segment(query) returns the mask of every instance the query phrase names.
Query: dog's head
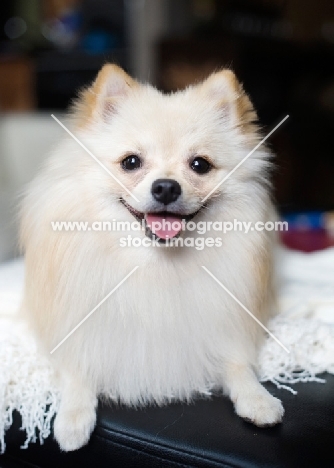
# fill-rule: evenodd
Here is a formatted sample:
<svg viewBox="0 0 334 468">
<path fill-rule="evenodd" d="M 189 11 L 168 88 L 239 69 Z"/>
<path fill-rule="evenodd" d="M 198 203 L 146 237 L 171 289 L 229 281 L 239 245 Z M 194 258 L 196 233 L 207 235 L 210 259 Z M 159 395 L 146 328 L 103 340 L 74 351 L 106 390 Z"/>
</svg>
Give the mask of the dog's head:
<svg viewBox="0 0 334 468">
<path fill-rule="evenodd" d="M 161 240 L 179 235 L 181 228 L 180 219 L 190 220 L 202 210 L 222 199 L 228 200 L 242 195 L 244 185 L 258 181 L 263 176 L 268 165 L 267 150 L 259 150 L 235 170 L 231 178 L 227 177 L 260 140 L 255 125 L 256 115 L 251 103 L 231 70 L 223 70 L 213 74 L 202 83 L 170 95 L 164 95 L 151 86 L 138 83 L 117 66 L 108 64 L 104 66 L 91 87 L 83 91 L 76 107 L 76 115 L 79 127 L 94 136 L 91 146 L 95 154 L 114 176 L 110 178 L 110 193 L 128 214 L 139 220 L 145 219 L 147 227 L 146 234 L 151 236 L 153 232 Z"/>
</svg>

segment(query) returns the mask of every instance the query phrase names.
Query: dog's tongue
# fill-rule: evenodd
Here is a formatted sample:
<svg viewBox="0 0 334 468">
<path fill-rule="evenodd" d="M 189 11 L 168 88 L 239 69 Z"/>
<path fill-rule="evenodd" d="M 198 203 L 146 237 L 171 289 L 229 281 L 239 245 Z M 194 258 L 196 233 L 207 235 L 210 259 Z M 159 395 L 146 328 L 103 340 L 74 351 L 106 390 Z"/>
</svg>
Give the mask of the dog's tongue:
<svg viewBox="0 0 334 468">
<path fill-rule="evenodd" d="M 174 216 L 170 216 L 167 214 L 160 215 L 158 214 L 146 214 L 146 222 L 148 226 L 155 235 L 162 239 L 172 238 L 176 236 L 180 232 L 182 228 L 182 220 Z"/>
</svg>

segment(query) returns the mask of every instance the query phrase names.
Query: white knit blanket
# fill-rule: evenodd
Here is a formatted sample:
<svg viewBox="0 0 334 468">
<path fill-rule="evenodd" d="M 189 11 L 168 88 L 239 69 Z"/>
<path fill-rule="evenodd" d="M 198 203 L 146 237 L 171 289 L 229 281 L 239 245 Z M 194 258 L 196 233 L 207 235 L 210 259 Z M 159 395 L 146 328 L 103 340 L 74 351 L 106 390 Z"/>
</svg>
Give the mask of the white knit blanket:
<svg viewBox="0 0 334 468">
<path fill-rule="evenodd" d="M 269 334 L 260 353 L 259 366 L 260 381 L 270 381 L 281 387 L 296 393 L 289 385 L 298 382 L 317 381 L 324 384 L 324 380 L 315 376 L 326 371 L 334 374 L 334 247 L 317 253 L 307 254 L 283 250 L 280 256 L 282 280 L 280 287 L 280 314 L 269 323 L 269 330 L 290 350 L 288 354 Z M 22 416 L 22 429 L 26 431 L 26 441 L 22 448 L 27 448 L 28 444 L 39 439 L 41 443 L 51 433 L 51 420 L 57 411 L 59 403 L 59 394 L 52 380 L 52 372 L 47 361 L 37 353 L 35 342 L 28 332 L 24 323 L 20 323 L 15 316 L 21 297 L 24 272 L 23 261 L 20 259 L 0 266 L 0 453 L 5 451 L 5 433 L 12 423 L 12 414 L 15 408 Z"/>
</svg>

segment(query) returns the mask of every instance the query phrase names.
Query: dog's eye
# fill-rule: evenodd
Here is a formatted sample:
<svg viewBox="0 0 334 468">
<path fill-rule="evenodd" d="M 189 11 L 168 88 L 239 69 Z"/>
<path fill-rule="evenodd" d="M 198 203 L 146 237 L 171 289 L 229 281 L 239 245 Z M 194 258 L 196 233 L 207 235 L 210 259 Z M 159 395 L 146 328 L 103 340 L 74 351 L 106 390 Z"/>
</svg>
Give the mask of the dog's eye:
<svg viewBox="0 0 334 468">
<path fill-rule="evenodd" d="M 121 161 L 121 165 L 123 169 L 127 171 L 131 171 L 137 169 L 141 167 L 141 159 L 136 155 L 129 155 Z"/>
<path fill-rule="evenodd" d="M 201 157 L 196 157 L 190 164 L 191 169 L 198 174 L 204 174 L 210 171 L 212 167 L 212 165 L 205 159 Z"/>
</svg>

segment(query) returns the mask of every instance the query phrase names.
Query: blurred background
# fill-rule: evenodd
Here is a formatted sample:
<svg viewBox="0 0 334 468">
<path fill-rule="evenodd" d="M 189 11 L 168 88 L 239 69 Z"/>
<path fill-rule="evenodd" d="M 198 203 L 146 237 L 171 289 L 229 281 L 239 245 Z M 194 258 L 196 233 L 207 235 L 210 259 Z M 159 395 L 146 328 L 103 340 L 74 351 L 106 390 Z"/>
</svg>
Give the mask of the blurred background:
<svg viewBox="0 0 334 468">
<path fill-rule="evenodd" d="M 274 173 L 275 198 L 282 214 L 290 219 L 291 225 L 305 231 L 312 228 L 318 230 L 320 247 L 329 242 L 327 232 L 333 232 L 334 182 L 334 0 L 28 0 L 2 0 L 0 16 L 0 261 L 15 255 L 15 202 L 17 194 L 33 176 L 49 148 L 64 132 L 50 117 L 51 111 L 61 118 L 79 88 L 92 80 L 101 66 L 108 61 L 116 62 L 138 79 L 149 81 L 165 92 L 176 90 L 200 80 L 219 67 L 228 66 L 234 70 L 252 99 L 265 132 L 271 130 L 287 113 L 291 116 L 270 139 L 270 145 L 276 154 L 276 169 Z"/>
</svg>

